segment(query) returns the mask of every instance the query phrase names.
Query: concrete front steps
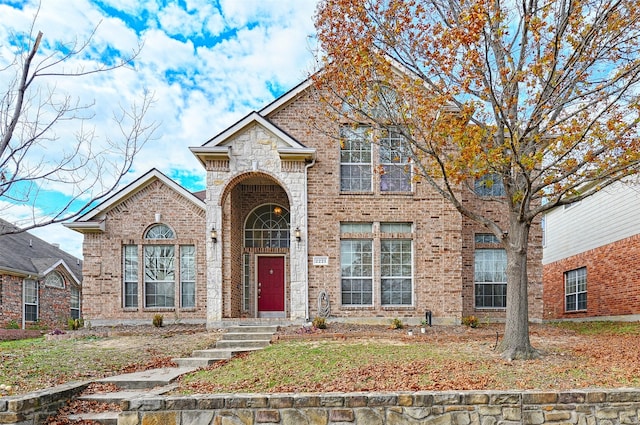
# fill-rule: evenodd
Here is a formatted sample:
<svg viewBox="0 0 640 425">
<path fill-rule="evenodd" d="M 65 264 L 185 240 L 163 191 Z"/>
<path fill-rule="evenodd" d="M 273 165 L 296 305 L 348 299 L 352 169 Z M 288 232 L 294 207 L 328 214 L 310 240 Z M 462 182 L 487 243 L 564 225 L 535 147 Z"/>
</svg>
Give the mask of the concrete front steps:
<svg viewBox="0 0 640 425">
<path fill-rule="evenodd" d="M 79 397 L 79 400 L 93 401 L 108 404 L 112 403 L 119 404 L 123 401 L 147 397 L 152 397 L 169 392 L 178 386 L 172 383 L 180 376 L 201 367 L 205 367 L 216 361 L 229 359 L 237 353 L 259 350 L 269 345 L 274 334 L 277 330 L 277 325 L 235 325 L 227 328 L 216 343 L 215 348 L 193 351 L 193 357 L 171 359 L 180 366 L 176 368 L 163 368 L 114 376 L 102 379 L 96 382 L 113 384 L 118 387 L 120 391 L 87 395 Z M 119 412 L 92 412 L 69 415 L 69 421 L 91 421 L 104 425 L 117 425 Z"/>
<path fill-rule="evenodd" d="M 259 350 L 269 345 L 273 336 L 277 330 L 277 326 L 273 325 L 238 325 L 229 327 L 226 331 L 216 343 L 214 348 L 194 351 L 191 357 L 187 358 L 176 358 L 171 360 L 183 368 L 197 368 L 206 367 L 217 361 L 229 359 L 238 353 Z"/>
</svg>

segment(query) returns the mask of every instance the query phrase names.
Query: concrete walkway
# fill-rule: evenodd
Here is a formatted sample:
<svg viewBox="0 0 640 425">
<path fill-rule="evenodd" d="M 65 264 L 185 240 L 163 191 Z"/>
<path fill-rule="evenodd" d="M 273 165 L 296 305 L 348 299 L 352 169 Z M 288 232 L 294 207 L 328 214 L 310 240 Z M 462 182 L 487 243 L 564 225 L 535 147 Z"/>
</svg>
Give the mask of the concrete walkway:
<svg viewBox="0 0 640 425">
<path fill-rule="evenodd" d="M 120 391 L 87 395 L 79 397 L 79 400 L 98 402 L 106 404 L 120 404 L 129 400 L 151 397 L 167 393 L 178 387 L 173 383 L 178 377 L 220 360 L 226 360 L 238 353 L 249 351 L 259 350 L 269 345 L 273 334 L 277 331 L 277 326 L 241 326 L 229 327 L 217 342 L 214 348 L 194 351 L 192 357 L 172 360 L 180 366 L 175 368 L 162 368 L 114 376 L 94 381 L 98 383 L 112 384 L 118 387 Z M 70 420 L 90 420 L 105 425 L 116 425 L 119 412 L 112 412 L 88 413 L 68 415 Z"/>
</svg>

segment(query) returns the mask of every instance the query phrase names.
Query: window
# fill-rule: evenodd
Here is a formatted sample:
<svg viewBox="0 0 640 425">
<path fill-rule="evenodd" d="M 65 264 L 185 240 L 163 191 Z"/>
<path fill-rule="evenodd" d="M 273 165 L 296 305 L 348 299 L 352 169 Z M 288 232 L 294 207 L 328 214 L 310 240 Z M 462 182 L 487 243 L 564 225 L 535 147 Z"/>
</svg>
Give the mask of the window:
<svg viewBox="0 0 640 425">
<path fill-rule="evenodd" d="M 370 192 L 372 189 L 372 145 L 366 134 L 369 129 L 366 127 L 342 127 L 340 133 L 341 144 L 340 149 L 340 190 L 343 192 Z"/>
<path fill-rule="evenodd" d="M 565 305 L 566 311 L 579 311 L 587 309 L 587 271 L 585 266 L 581 268 L 565 272 Z"/>
<path fill-rule="evenodd" d="M 245 247 L 252 248 L 288 248 L 290 244 L 290 232 L 289 211 L 279 205 L 273 204 L 267 204 L 259 207 L 249 214 L 245 227 Z"/>
<path fill-rule="evenodd" d="M 164 224 L 158 224 L 149 228 L 145 236 L 145 239 L 171 239 L 175 238 L 173 230 Z"/>
<path fill-rule="evenodd" d="M 341 234 L 348 233 L 372 233 L 372 223 L 348 222 L 340 223 L 340 230 Z"/>
<path fill-rule="evenodd" d="M 191 308 L 195 307 L 195 246 L 191 245 L 180 246 L 180 276 L 181 298 L 181 307 L 186 308 Z"/>
<path fill-rule="evenodd" d="M 29 322 L 36 322 L 38 319 L 38 281 L 30 279 L 25 279 L 23 285 L 24 313 L 24 321 Z"/>
<path fill-rule="evenodd" d="M 382 305 L 412 305 L 412 247 L 411 240 L 395 239 L 386 239 L 381 241 L 381 301 Z"/>
<path fill-rule="evenodd" d="M 496 197 L 505 196 L 505 192 L 503 184 L 500 175 L 495 173 L 491 173 L 483 176 L 475 180 L 474 188 L 476 195 L 484 197 Z"/>
<path fill-rule="evenodd" d="M 72 319 L 76 319 L 80 318 L 80 290 L 76 287 L 72 286 L 70 293 L 70 314 Z"/>
<path fill-rule="evenodd" d="M 154 246 L 144 246 L 145 293 L 145 307 L 150 308 L 175 307 L 175 278 L 174 255 L 174 246 L 164 245 L 158 245 Z"/>
<path fill-rule="evenodd" d="M 504 249 L 475 249 L 474 270 L 475 302 L 475 308 L 506 308 L 506 253 Z"/>
<path fill-rule="evenodd" d="M 478 234 L 474 234 L 474 240 L 476 244 L 499 244 L 499 240 L 496 236 L 492 234 L 487 234 L 482 233 Z"/>
<path fill-rule="evenodd" d="M 380 188 L 381 192 L 411 192 L 411 175 L 410 158 L 407 154 L 404 137 L 399 132 L 392 130 L 386 129 L 380 141 L 379 158 L 382 171 L 380 178 Z"/>
<path fill-rule="evenodd" d="M 64 280 L 61 274 L 56 271 L 51 271 L 53 272 L 48 273 L 45 278 L 45 285 L 49 287 L 60 288 L 64 288 Z"/>
<path fill-rule="evenodd" d="M 352 306 L 373 305 L 373 261 L 372 240 L 341 240 L 341 282 L 342 304 Z"/>
<path fill-rule="evenodd" d="M 123 248 L 123 290 L 124 308 L 134 308 L 138 306 L 138 247 L 135 245 L 125 245 Z"/>
<path fill-rule="evenodd" d="M 243 301 L 243 311 L 249 311 L 250 307 L 250 259 L 249 254 L 244 254 L 243 257 Z"/>
</svg>

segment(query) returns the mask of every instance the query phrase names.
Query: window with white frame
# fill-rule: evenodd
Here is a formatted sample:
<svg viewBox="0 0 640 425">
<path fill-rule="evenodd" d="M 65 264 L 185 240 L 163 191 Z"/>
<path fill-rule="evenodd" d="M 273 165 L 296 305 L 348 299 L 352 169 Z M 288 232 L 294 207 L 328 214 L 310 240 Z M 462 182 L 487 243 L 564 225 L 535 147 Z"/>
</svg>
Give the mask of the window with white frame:
<svg viewBox="0 0 640 425">
<path fill-rule="evenodd" d="M 257 208 L 250 213 L 246 221 L 245 228 L 245 247 L 250 248 L 288 248 L 290 244 L 290 218 L 289 211 L 285 208 L 276 204 L 266 204 Z"/>
<path fill-rule="evenodd" d="M 370 130 L 369 127 L 360 126 L 358 127 L 343 126 L 340 130 L 340 192 L 370 192 L 372 189 L 372 144 L 368 134 Z"/>
<path fill-rule="evenodd" d="M 144 247 L 144 274 L 145 304 L 145 308 L 169 308 L 175 306 L 175 272 L 174 255 L 175 247 L 172 245 L 149 245 Z"/>
<path fill-rule="evenodd" d="M 23 283 L 24 316 L 24 322 L 36 322 L 38 319 L 38 309 L 39 305 L 38 288 L 38 281 L 31 279 L 25 279 Z"/>
<path fill-rule="evenodd" d="M 123 306 L 126 308 L 133 308 L 138 307 L 138 245 L 125 245 L 123 249 Z"/>
<path fill-rule="evenodd" d="M 195 306 L 195 256 L 195 246 L 191 245 L 180 246 L 180 268 L 181 308 L 194 308 Z"/>
<path fill-rule="evenodd" d="M 393 129 L 384 129 L 379 145 L 379 159 L 381 168 L 380 183 L 380 188 L 381 192 L 411 192 L 411 175 L 410 158 L 407 152 L 406 140 L 401 133 Z"/>
<path fill-rule="evenodd" d="M 507 288 L 506 269 L 507 259 L 505 250 L 501 248 L 480 248 L 476 247 L 474 254 L 474 272 L 475 308 L 506 308 L 506 298 Z M 476 245 L 480 244 L 491 245 L 495 245 L 499 242 L 493 234 L 476 234 L 475 239 Z"/>
<path fill-rule="evenodd" d="M 64 288 L 64 280 L 62 276 L 59 272 L 55 271 L 52 271 L 46 275 L 45 278 L 45 286 L 49 287 L 60 288 Z"/>
<path fill-rule="evenodd" d="M 373 244 L 371 239 L 347 239 L 341 241 L 341 284 L 342 304 L 349 306 L 369 306 L 373 304 Z"/>
<path fill-rule="evenodd" d="M 498 197 L 505 196 L 505 191 L 503 183 L 499 174 L 493 173 L 489 173 L 475 180 L 474 187 L 476 195 L 483 197 Z"/>
<path fill-rule="evenodd" d="M 74 286 L 71 286 L 70 297 L 70 315 L 72 319 L 80 319 L 80 289 Z"/>
<path fill-rule="evenodd" d="M 568 271 L 564 273 L 565 283 L 565 307 L 566 311 L 582 311 L 587 309 L 587 270 L 585 266 L 577 269 Z"/>
<path fill-rule="evenodd" d="M 412 223 L 377 223 L 379 231 L 374 231 L 374 223 L 344 222 L 340 226 L 341 236 L 341 273 L 342 277 L 341 286 L 342 305 L 349 306 L 372 306 L 374 302 L 374 293 L 379 294 L 379 303 L 383 306 L 407 306 L 413 304 L 413 278 Z M 375 254 L 376 246 L 380 247 L 379 254 Z M 374 272 L 380 270 L 379 274 Z"/>
</svg>

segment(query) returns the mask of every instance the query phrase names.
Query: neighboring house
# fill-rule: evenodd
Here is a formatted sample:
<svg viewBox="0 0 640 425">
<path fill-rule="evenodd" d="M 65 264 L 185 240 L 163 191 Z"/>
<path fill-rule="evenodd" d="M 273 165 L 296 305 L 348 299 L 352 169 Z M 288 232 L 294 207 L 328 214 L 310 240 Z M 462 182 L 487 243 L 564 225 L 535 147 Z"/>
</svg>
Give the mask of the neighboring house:
<svg viewBox="0 0 640 425">
<path fill-rule="evenodd" d="M 297 322 L 326 313 L 339 320 L 388 322 L 395 316 L 416 324 L 431 310 L 434 323 L 458 323 L 465 315 L 504 319 L 506 301 L 505 252 L 487 230 L 465 218 L 427 184 L 413 177 L 408 158 L 402 154 L 399 135 L 388 129 L 373 129 L 382 133 L 380 145 L 367 142 L 368 129 L 323 122 L 324 128 L 332 127 L 330 135 L 310 123 L 310 117 L 323 117 L 307 80 L 260 111 L 253 112 L 202 145 L 191 149 L 206 171 L 206 195 L 199 199 L 156 170 L 152 170 L 68 226 L 84 234 L 84 316 L 96 324 L 127 322 L 150 323 L 154 313 L 185 321 L 205 321 L 210 326 L 243 319 Z M 541 232 L 537 225 L 533 230 L 529 266 L 531 319 L 542 318 Z M 468 191 L 463 202 L 478 203 L 499 219 L 506 217 L 495 197 L 502 196 L 498 185 L 478 185 L 478 194 Z"/>
<path fill-rule="evenodd" d="M 607 319 L 640 320 L 640 215 L 640 185 L 636 183 L 625 183 L 619 182 L 577 203 L 556 208 L 545 215 L 545 239 L 543 261 L 544 267 L 544 320 L 597 318 Z"/>
<path fill-rule="evenodd" d="M 52 327 L 66 326 L 68 318 L 79 318 L 81 314 L 82 261 L 67 253 L 54 244 L 50 244 L 28 232 L 18 232 L 18 228 L 0 218 L 0 326 L 4 327 L 13 322 L 18 323 L 23 328 L 36 323 Z"/>
</svg>

